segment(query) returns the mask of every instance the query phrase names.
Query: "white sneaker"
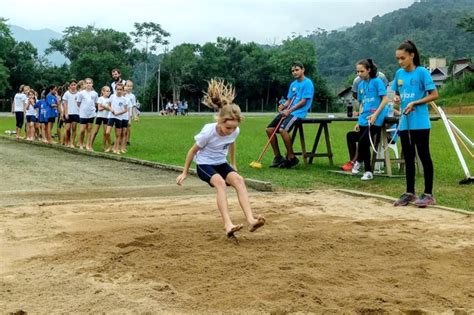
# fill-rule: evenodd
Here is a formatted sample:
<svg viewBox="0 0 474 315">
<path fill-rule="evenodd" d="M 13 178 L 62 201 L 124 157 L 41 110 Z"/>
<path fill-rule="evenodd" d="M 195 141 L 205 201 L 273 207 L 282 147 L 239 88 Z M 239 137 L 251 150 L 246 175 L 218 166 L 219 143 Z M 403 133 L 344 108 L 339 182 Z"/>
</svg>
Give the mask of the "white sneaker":
<svg viewBox="0 0 474 315">
<path fill-rule="evenodd" d="M 365 172 L 361 178 L 361 180 L 367 181 L 368 180 L 372 180 L 373 178 L 373 176 L 372 172 Z"/>
<path fill-rule="evenodd" d="M 360 164 L 358 161 L 356 161 L 353 166 L 352 169 L 352 174 L 358 174 L 361 166 L 361 162 Z"/>
</svg>

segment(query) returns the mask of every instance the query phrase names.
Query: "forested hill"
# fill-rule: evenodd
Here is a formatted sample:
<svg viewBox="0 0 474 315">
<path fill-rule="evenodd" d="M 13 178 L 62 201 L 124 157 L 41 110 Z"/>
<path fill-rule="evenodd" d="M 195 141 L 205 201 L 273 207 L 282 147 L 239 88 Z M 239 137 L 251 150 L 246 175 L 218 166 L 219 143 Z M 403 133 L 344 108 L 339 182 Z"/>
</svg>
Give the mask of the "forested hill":
<svg viewBox="0 0 474 315">
<path fill-rule="evenodd" d="M 391 79 L 398 66 L 394 56 L 396 48 L 404 39 L 412 39 L 416 44 L 422 56 L 422 62 L 427 64 L 428 57 L 446 57 L 449 64 L 454 58 L 474 57 L 474 35 L 456 26 L 462 17 L 474 15 L 474 0 L 424 0 L 413 4 L 409 7 L 380 16 L 376 16 L 371 21 L 358 24 L 341 32 L 327 32 L 320 30 L 309 36 L 315 43 L 318 57 L 317 65 L 320 73 L 331 86 L 339 88 L 347 84 L 349 76 L 353 75 L 356 61 L 365 58 L 372 58 L 383 72 L 387 73 Z"/>
</svg>

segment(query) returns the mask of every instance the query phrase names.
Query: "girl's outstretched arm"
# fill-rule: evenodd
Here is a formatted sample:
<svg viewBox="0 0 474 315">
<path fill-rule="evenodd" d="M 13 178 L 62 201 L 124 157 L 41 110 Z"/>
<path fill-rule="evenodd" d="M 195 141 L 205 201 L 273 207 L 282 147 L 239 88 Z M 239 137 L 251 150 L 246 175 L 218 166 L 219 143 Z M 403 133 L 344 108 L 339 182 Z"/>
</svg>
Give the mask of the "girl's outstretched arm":
<svg viewBox="0 0 474 315">
<path fill-rule="evenodd" d="M 191 164 L 192 161 L 197 152 L 201 149 L 200 148 L 197 144 L 194 144 L 187 153 L 185 162 L 184 167 L 182 173 L 176 179 L 176 183 L 179 185 L 181 185 L 186 178 L 187 177 L 187 173 Z"/>
</svg>

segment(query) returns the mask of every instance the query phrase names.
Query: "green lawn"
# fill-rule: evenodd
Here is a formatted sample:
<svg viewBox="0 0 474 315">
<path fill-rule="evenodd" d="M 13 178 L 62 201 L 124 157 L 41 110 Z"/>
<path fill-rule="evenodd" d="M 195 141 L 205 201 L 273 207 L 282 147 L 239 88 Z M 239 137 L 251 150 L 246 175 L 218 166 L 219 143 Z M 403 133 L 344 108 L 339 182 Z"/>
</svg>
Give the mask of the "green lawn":
<svg viewBox="0 0 474 315">
<path fill-rule="evenodd" d="M 353 128 L 354 122 L 335 122 L 329 125 L 335 166 L 329 167 L 327 158 L 317 158 L 312 165 L 304 166 L 303 162 L 295 169 L 272 169 L 268 168 L 272 158 L 271 148 L 267 153 L 262 162 L 264 166 L 262 169 L 253 169 L 248 166 L 250 162 L 256 160 L 267 140 L 264 130 L 272 116 L 253 116 L 249 114 L 241 125 L 241 133 L 237 141 L 237 157 L 239 172 L 246 177 L 272 182 L 277 189 L 316 189 L 324 187 L 332 187 L 352 189 L 397 197 L 404 192 L 405 178 L 394 178 L 376 177 L 374 181 L 362 182 L 358 176 L 348 176 L 329 172 L 349 160 L 345 140 L 345 133 Z M 131 145 L 126 156 L 169 164 L 183 165 L 186 153 L 193 143 L 193 136 L 198 133 L 204 124 L 213 121 L 213 116 L 162 117 L 154 116 L 142 116 L 140 122 L 133 125 Z M 431 148 L 435 171 L 434 193 L 440 205 L 462 208 L 474 211 L 474 190 L 472 185 L 458 185 L 459 180 L 464 179 L 464 174 L 441 121 L 433 122 L 431 137 Z M 469 138 L 474 139 L 474 116 L 460 116 L 450 118 Z M 14 118 L 0 117 L 0 132 L 14 129 Z M 307 146 L 311 146 L 316 130 L 315 126 L 306 125 L 305 130 Z M 465 153 L 465 158 L 471 173 L 474 173 L 474 161 Z M 417 176 L 417 193 L 423 192 L 423 177 Z M 100 151 L 102 138 L 98 137 L 94 147 Z"/>
</svg>

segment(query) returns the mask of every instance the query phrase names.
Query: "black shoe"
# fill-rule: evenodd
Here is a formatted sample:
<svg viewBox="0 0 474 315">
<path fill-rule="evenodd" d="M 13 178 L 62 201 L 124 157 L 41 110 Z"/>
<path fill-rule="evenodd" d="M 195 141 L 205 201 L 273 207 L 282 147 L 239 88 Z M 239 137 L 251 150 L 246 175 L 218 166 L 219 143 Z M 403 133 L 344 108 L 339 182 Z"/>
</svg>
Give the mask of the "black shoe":
<svg viewBox="0 0 474 315">
<path fill-rule="evenodd" d="M 279 167 L 279 165 L 283 163 L 283 162 L 287 160 L 285 159 L 281 156 L 279 156 L 274 158 L 271 165 L 269 166 L 273 168 Z"/>
<path fill-rule="evenodd" d="M 291 168 L 295 166 L 299 163 L 299 159 L 295 157 L 291 159 L 288 159 L 284 160 L 284 162 L 279 165 L 279 168 Z"/>
<path fill-rule="evenodd" d="M 128 145 L 132 144 L 128 141 L 127 140 L 127 145 Z"/>
</svg>

